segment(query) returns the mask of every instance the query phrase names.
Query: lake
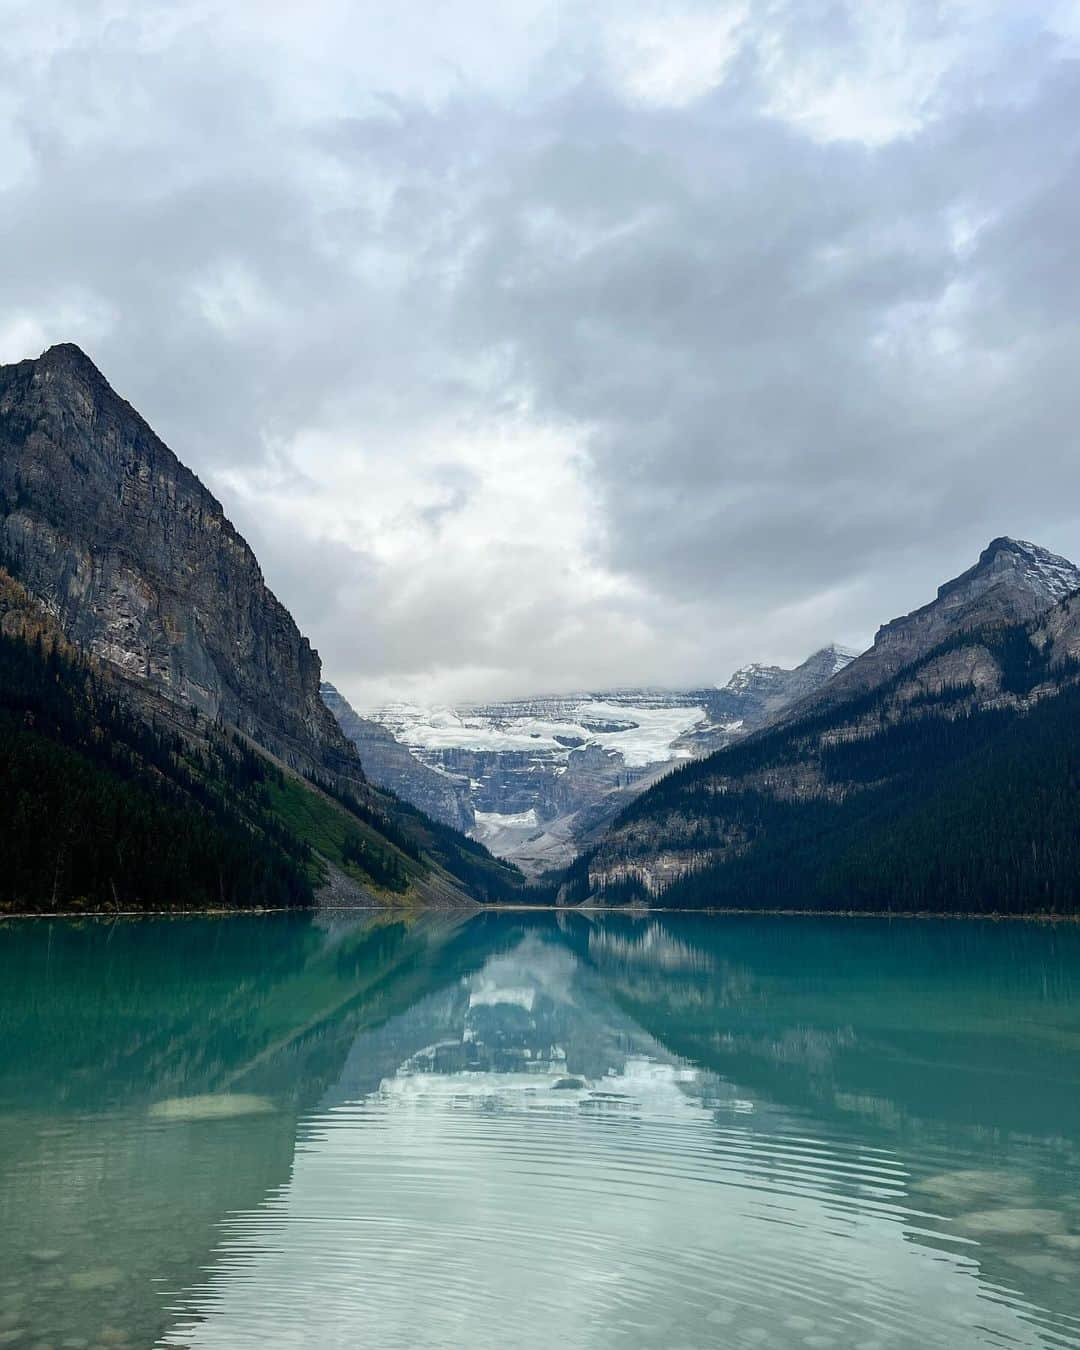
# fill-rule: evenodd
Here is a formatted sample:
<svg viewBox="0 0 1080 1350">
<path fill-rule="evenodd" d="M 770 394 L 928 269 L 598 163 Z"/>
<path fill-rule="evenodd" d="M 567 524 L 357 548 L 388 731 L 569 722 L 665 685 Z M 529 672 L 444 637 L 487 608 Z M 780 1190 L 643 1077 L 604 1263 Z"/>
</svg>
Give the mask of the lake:
<svg viewBox="0 0 1080 1350">
<path fill-rule="evenodd" d="M 1080 1347 L 1080 926 L 782 917 L 343 913 L 311 916 L 5 922 L 0 929 L 0 1345 L 254 1347 L 807 1347 Z"/>
</svg>

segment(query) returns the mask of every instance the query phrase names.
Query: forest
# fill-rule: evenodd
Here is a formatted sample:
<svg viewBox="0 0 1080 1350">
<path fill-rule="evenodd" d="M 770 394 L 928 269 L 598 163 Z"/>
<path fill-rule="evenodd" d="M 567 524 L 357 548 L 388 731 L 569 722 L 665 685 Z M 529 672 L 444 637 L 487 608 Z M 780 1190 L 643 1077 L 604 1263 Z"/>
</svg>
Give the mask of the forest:
<svg viewBox="0 0 1080 1350">
<path fill-rule="evenodd" d="M 965 685 L 919 696 L 899 721 L 888 717 L 889 699 L 906 673 L 878 690 L 824 714 L 776 729 L 672 773 L 625 810 L 608 840 L 571 866 L 567 895 L 577 901 L 590 894 L 606 903 L 650 902 L 672 907 L 1011 914 L 1080 912 L 1080 693 L 1075 666 L 1048 667 L 1046 655 L 1022 625 L 982 631 L 977 638 L 989 647 L 1002 672 L 1002 691 L 1024 697 L 1041 685 L 1045 695 L 1026 708 L 1001 699 L 998 706 L 980 707 Z M 599 858 L 607 869 L 668 848 L 710 858 L 655 895 L 632 875 L 598 888 L 589 884 L 589 874 Z M 761 787 L 763 774 L 811 761 L 821 784 L 801 797 L 771 793 Z M 839 733 L 856 722 L 871 729 L 855 738 Z M 934 651 L 937 656 L 950 645 L 973 641 L 970 633 Z"/>
<path fill-rule="evenodd" d="M 515 896 L 524 880 L 516 869 L 493 858 L 485 849 L 386 792 L 369 789 L 370 801 L 320 778 L 305 785 L 270 762 L 239 735 L 194 714 L 190 735 L 147 720 L 132 709 L 119 682 L 63 640 L 47 621 L 25 620 L 18 632 L 0 633 L 0 779 L 5 785 L 5 808 L 0 817 L 0 912 L 114 911 L 308 906 L 326 875 L 325 855 L 356 881 L 397 896 L 438 865 L 485 901 Z M 9 598 L 26 599 L 5 572 L 0 574 Z"/>
<path fill-rule="evenodd" d="M 311 850 L 267 809 L 264 798 L 269 779 L 280 772 L 238 739 L 210 727 L 198 743 L 146 722 L 130 711 L 108 678 L 75 652 L 51 641 L 0 634 L 0 779 L 5 785 L 4 811 L 0 815 L 0 854 L 4 860 L 0 907 L 10 910 L 149 909 L 304 905 L 312 902 Z"/>
</svg>

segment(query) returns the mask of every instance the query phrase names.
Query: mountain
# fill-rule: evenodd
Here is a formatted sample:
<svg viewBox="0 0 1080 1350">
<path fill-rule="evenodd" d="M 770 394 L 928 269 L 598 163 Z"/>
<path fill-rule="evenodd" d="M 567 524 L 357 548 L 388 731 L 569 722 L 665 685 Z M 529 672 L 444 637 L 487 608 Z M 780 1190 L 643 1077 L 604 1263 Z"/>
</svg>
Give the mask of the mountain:
<svg viewBox="0 0 1080 1350">
<path fill-rule="evenodd" d="M 533 874 L 568 863 L 592 830 L 598 829 L 641 789 L 662 773 L 673 758 L 691 753 L 673 748 L 680 735 L 708 717 L 700 699 L 689 693 L 652 690 L 620 690 L 595 693 L 538 697 L 494 703 L 428 708 L 410 704 L 391 704 L 373 711 L 371 716 L 424 765 L 463 784 L 474 819 L 470 834 Z M 403 781 L 401 793 L 409 797 L 411 788 Z"/>
<path fill-rule="evenodd" d="M 0 566 L 24 589 L 28 605 L 55 626 L 56 633 L 161 744 L 161 753 L 209 775 L 188 796 L 220 795 L 219 741 L 230 738 L 238 756 L 259 747 L 274 770 L 248 803 L 234 802 L 249 831 L 265 834 L 271 825 L 310 850 L 309 882 L 334 884 L 338 897 L 370 901 L 388 895 L 439 903 L 515 893 L 522 879 L 476 844 L 366 781 L 358 754 L 320 696 L 320 659 L 265 582 L 253 552 L 225 517 L 221 506 L 76 346 L 51 347 L 41 358 L 0 367 Z M 56 718 L 63 752 L 84 756 L 94 735 L 108 739 L 111 725 L 72 730 L 78 718 Z M 143 790 L 155 793 L 155 750 L 140 777 Z M 116 763 L 96 766 L 115 777 Z M 98 891 L 87 899 L 100 902 L 110 893 Z"/>
<path fill-rule="evenodd" d="M 377 709 L 369 719 L 345 720 L 334 697 L 328 701 L 362 754 L 370 775 L 434 815 L 433 787 L 399 757 L 403 745 L 420 764 L 460 786 L 462 807 L 473 812 L 471 834 L 533 875 L 565 864 L 590 843 L 629 802 L 677 764 L 729 744 L 765 724 L 791 702 L 816 690 L 852 660 L 851 654 L 831 645 L 792 670 L 756 665 L 737 671 L 724 687 L 681 690 L 623 689 L 438 708 L 396 703 Z M 383 727 L 394 743 L 377 750 L 389 760 L 375 768 L 373 724 Z"/>
<path fill-rule="evenodd" d="M 218 729 L 205 726 L 198 750 L 167 730 L 149 725 L 129 708 L 121 684 L 68 643 L 53 620 L 7 572 L 0 568 L 0 780 L 4 787 L 4 810 L 0 814 L 0 910 L 108 908 L 281 907 L 312 902 L 311 849 L 276 818 L 267 800 L 282 784 L 283 775 L 262 756 Z"/>
<path fill-rule="evenodd" d="M 656 899 L 667 905 L 980 911 L 985 912 L 1076 911 L 1080 899 L 1080 598 L 1069 584 L 1080 576 L 1071 564 L 1029 544 L 996 539 L 972 569 L 940 589 L 935 602 L 881 629 L 874 648 L 763 731 L 671 774 L 627 808 L 598 845 L 573 866 L 563 898 Z"/>
<path fill-rule="evenodd" d="M 834 644 L 818 650 L 794 669 L 757 664 L 752 664 L 737 670 L 723 687 L 714 691 L 701 691 L 701 698 L 708 715 L 708 722 L 689 732 L 676 743 L 678 747 L 688 749 L 696 756 L 710 753 L 762 727 L 795 702 L 815 693 L 856 659 L 856 655 Z"/>
<path fill-rule="evenodd" d="M 0 368 L 0 553 L 13 561 L 20 580 L 49 610 L 72 641 L 130 681 L 133 695 L 164 711 L 179 706 L 234 725 L 293 767 L 360 777 L 355 755 L 319 697 L 320 661 L 283 606 L 267 588 L 254 554 L 226 518 L 218 501 L 111 387 L 81 349 L 66 343 L 49 349 L 41 358 Z"/>
<path fill-rule="evenodd" d="M 320 690 L 322 698 L 350 742 L 356 747 L 369 780 L 417 806 L 432 818 L 464 833 L 475 827 L 475 814 L 470 800 L 468 779 L 429 766 L 410 752 L 386 727 L 375 721 L 361 717 L 331 683 L 323 682 Z"/>
<path fill-rule="evenodd" d="M 1033 620 L 1080 586 L 1080 569 L 1070 561 L 1029 542 L 999 536 L 990 543 L 970 569 L 939 587 L 936 598 L 926 605 L 879 628 L 871 648 L 840 671 L 827 687 L 791 704 L 784 714 L 789 720 L 814 708 L 833 707 L 852 696 L 873 689 L 953 635 L 989 623 L 1021 623 Z"/>
</svg>

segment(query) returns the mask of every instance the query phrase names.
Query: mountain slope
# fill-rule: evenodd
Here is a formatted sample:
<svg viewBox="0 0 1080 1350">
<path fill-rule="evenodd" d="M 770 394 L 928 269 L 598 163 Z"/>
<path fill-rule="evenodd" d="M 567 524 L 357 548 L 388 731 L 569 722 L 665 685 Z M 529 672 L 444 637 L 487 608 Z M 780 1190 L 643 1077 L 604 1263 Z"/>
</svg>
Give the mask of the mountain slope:
<svg viewBox="0 0 1080 1350">
<path fill-rule="evenodd" d="M 262 756 L 213 728 L 204 727 L 198 746 L 165 729 L 148 725 L 128 709 L 121 686 L 64 640 L 55 623 L 4 570 L 0 569 L 0 781 L 4 786 L 4 810 L 0 814 L 0 910 L 107 908 L 117 909 L 282 906 L 312 902 L 311 852 L 299 837 L 284 828 L 269 805 L 268 793 L 282 776 Z"/>
<path fill-rule="evenodd" d="M 1026 601 L 1011 580 L 1000 613 L 1037 612 L 1026 624 L 995 619 L 972 629 L 969 622 L 993 587 L 984 587 L 953 632 L 870 689 L 837 700 L 830 684 L 816 707 L 670 775 L 625 811 L 599 846 L 577 864 L 564 896 L 602 895 L 609 899 L 663 898 L 663 904 L 991 911 L 1074 910 L 1080 907 L 1080 598 L 1069 597 L 1046 608 L 1042 576 L 1035 576 Z"/>
<path fill-rule="evenodd" d="M 468 779 L 429 766 L 419 759 L 386 728 L 378 722 L 360 716 L 331 683 L 322 682 L 320 695 L 346 736 L 359 753 L 366 774 L 374 784 L 391 790 L 399 797 L 414 804 L 434 819 L 463 832 L 469 831 L 475 824 L 475 813 L 469 799 Z"/>
<path fill-rule="evenodd" d="M 80 349 L 64 344 L 36 359 L 0 368 L 0 558 L 69 642 L 112 681 L 144 723 L 179 737 L 199 755 L 219 727 L 235 732 L 245 747 L 258 746 L 270 757 L 276 776 L 268 797 L 289 830 L 326 857 L 314 865 L 321 878 L 336 876 L 352 897 L 369 901 L 385 891 L 408 899 L 462 902 L 471 897 L 471 878 L 479 877 L 482 898 L 520 885 L 519 873 L 477 853 L 477 846 L 367 783 L 359 758 L 320 696 L 320 660 L 264 581 L 254 554 L 224 516 L 220 504 L 108 384 Z"/>
<path fill-rule="evenodd" d="M 268 589 L 252 551 L 227 520 L 218 501 L 117 394 L 78 347 L 61 344 L 37 359 L 0 367 L 0 550 L 14 561 L 19 578 L 56 618 L 70 639 L 132 681 L 134 693 L 148 702 L 194 707 L 206 716 L 233 724 L 294 767 L 357 774 L 355 758 L 319 696 L 319 660 L 283 606 Z"/>
<path fill-rule="evenodd" d="M 934 600 L 905 616 L 893 620 L 880 628 L 870 649 L 842 669 L 822 689 L 792 703 L 782 714 L 787 721 L 813 709 L 836 706 L 851 697 L 873 689 L 955 634 L 989 623 L 1026 623 L 1036 618 L 1080 586 L 1080 570 L 1070 561 L 1029 542 L 999 536 L 990 543 L 970 569 L 940 587 Z"/>
<path fill-rule="evenodd" d="M 794 703 L 815 693 L 833 679 L 856 659 L 855 654 L 831 644 L 815 652 L 794 669 L 754 664 L 738 669 L 721 689 L 701 692 L 700 696 L 708 714 L 708 722 L 688 732 L 677 743 L 677 747 L 688 749 L 696 756 L 708 754 L 766 725 Z"/>
</svg>

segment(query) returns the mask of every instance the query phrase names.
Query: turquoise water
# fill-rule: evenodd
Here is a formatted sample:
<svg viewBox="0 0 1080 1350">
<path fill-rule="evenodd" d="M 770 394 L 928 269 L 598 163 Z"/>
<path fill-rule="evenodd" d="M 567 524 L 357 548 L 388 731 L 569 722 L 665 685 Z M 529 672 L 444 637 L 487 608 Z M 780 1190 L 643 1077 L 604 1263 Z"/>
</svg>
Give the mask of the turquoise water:
<svg viewBox="0 0 1080 1350">
<path fill-rule="evenodd" d="M 1080 1347 L 1080 927 L 946 922 L 494 914 L 403 919 L 394 915 L 7 923 L 0 927 L 0 1346 L 385 1347 L 888 1347 Z"/>
</svg>

